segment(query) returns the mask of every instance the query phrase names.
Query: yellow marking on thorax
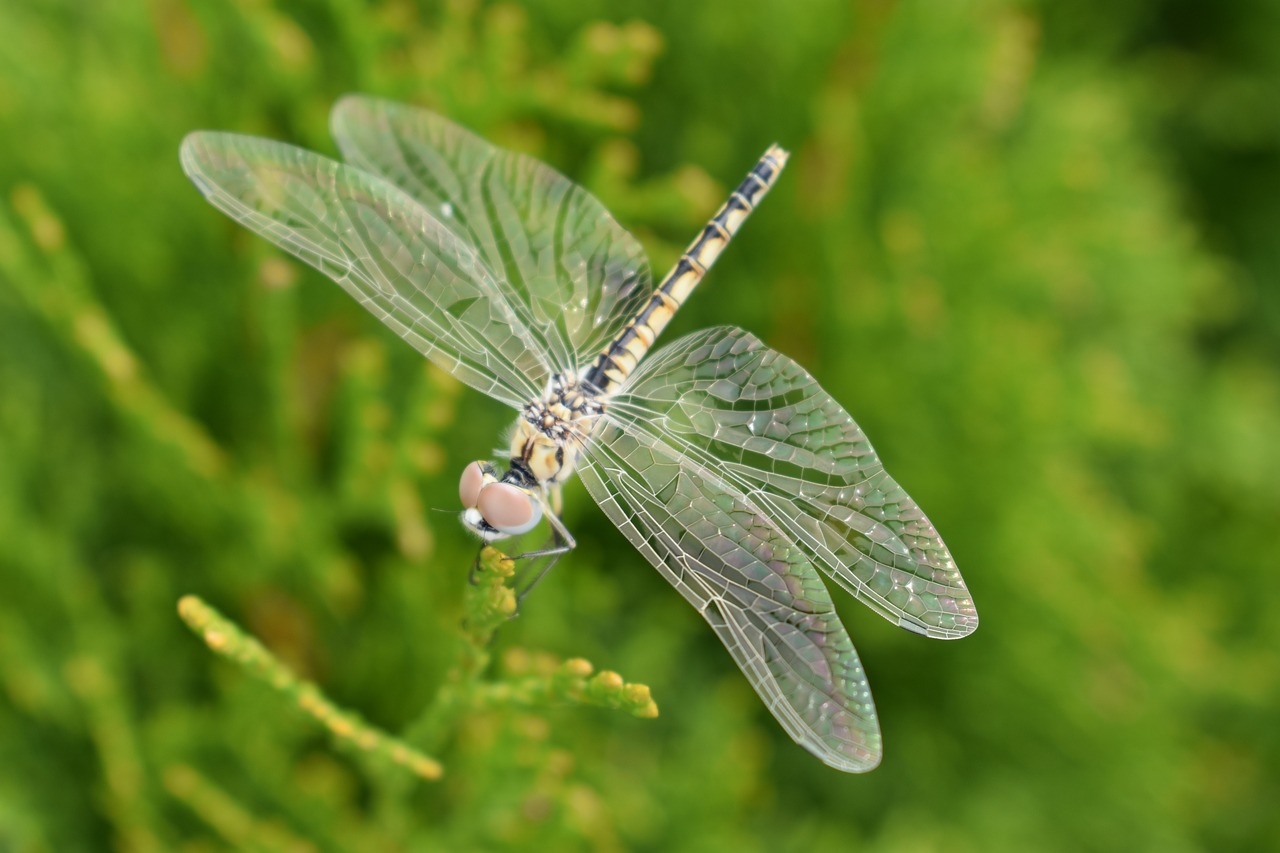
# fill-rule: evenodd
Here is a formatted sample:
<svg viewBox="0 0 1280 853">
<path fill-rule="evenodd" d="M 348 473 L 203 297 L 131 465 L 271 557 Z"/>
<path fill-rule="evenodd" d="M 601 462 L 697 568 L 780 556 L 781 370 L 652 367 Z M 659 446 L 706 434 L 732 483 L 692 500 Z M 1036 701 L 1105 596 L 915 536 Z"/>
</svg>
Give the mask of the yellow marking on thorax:
<svg viewBox="0 0 1280 853">
<path fill-rule="evenodd" d="M 583 411 L 591 411 L 591 401 L 572 387 L 563 392 L 558 388 L 549 392 L 540 405 L 530 405 L 517 419 L 511 440 L 510 458 L 521 462 L 542 486 L 554 486 L 565 481 L 574 470 L 579 453 L 594 429 L 599 419 Z M 594 410 L 597 414 L 600 410 L 597 405 Z"/>
</svg>

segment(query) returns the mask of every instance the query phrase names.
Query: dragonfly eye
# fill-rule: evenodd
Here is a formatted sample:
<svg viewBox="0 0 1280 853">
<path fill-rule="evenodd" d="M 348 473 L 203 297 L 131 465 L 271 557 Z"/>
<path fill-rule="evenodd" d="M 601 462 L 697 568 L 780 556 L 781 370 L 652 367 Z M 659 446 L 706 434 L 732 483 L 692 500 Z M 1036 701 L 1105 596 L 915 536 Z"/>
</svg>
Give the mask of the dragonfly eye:
<svg viewBox="0 0 1280 853">
<path fill-rule="evenodd" d="M 517 535 L 527 532 L 540 521 L 542 514 L 542 507 L 528 492 L 506 483 L 491 483 L 480 491 L 477 506 L 485 521 L 491 526 L 504 534 Z"/>
<path fill-rule="evenodd" d="M 462 506 L 467 509 L 476 507 L 485 481 L 484 473 L 480 462 L 472 462 L 466 466 L 462 475 L 459 489 Z"/>
</svg>

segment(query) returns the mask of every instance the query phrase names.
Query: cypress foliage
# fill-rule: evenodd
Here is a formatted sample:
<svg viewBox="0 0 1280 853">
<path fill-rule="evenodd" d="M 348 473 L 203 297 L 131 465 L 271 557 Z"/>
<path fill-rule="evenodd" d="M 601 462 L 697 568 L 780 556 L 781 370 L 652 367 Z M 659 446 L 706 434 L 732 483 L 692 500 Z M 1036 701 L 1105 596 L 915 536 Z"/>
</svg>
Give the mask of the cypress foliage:
<svg viewBox="0 0 1280 853">
<path fill-rule="evenodd" d="M 1164 0 L 1060 4 L 1000 0 L 720 4 L 399 2 L 99 3 L 0 3 L 0 850 L 945 849 L 1259 849 L 1280 844 L 1276 584 L 1280 476 L 1276 208 L 1280 203 L 1277 12 L 1263 0 L 1213 6 Z M 494 141 L 544 158 L 592 190 L 647 246 L 659 274 L 770 141 L 794 151 L 787 173 L 674 323 L 672 337 L 708 324 L 739 324 L 807 366 L 862 424 L 890 469 L 928 511 L 961 565 L 984 619 L 980 632 L 958 644 L 932 643 L 893 628 L 852 603 L 841 608 L 871 678 L 885 732 L 886 760 L 872 775 L 850 778 L 821 766 L 780 732 L 704 624 L 572 485 L 565 517 L 580 543 L 508 621 L 508 564 L 488 551 L 469 585 L 476 549 L 453 517 L 460 466 L 498 445 L 511 415 L 433 369 L 325 280 L 211 210 L 180 174 L 177 143 L 201 126 L 271 136 L 331 154 L 326 112 L 348 90 L 426 104 Z"/>
</svg>

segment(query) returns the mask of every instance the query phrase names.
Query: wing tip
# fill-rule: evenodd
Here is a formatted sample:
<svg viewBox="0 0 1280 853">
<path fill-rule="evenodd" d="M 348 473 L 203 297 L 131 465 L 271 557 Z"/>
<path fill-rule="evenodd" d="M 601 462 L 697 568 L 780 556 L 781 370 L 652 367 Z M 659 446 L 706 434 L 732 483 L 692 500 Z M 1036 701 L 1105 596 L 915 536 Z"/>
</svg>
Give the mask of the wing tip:
<svg viewBox="0 0 1280 853">
<path fill-rule="evenodd" d="M 951 617 L 946 619 L 938 619 L 930 622 L 905 613 L 899 616 L 897 622 L 898 626 L 913 633 L 933 639 L 953 640 L 967 637 L 977 630 L 980 621 L 976 612 L 972 609 L 961 614 L 939 613 L 933 615 Z"/>
<path fill-rule="evenodd" d="M 944 639 L 961 639 L 974 633 L 979 625 L 979 618 L 971 600 L 964 602 L 968 607 L 955 617 L 951 635 Z"/>
<path fill-rule="evenodd" d="M 184 170 L 188 175 L 192 174 L 192 168 L 198 165 L 198 152 L 203 142 L 214 131 L 196 130 L 186 134 L 179 145 L 179 158 Z"/>
<path fill-rule="evenodd" d="M 218 131 L 199 130 L 188 133 L 179 145 L 179 159 L 184 173 L 206 198 L 212 197 L 214 187 L 208 176 L 209 157 L 208 146 L 218 137 L 227 135 Z"/>
<path fill-rule="evenodd" d="M 834 769 L 845 773 L 858 774 L 867 773 L 875 769 L 881 764 L 883 757 L 883 749 L 878 745 L 874 747 L 865 747 L 863 752 L 858 755 L 852 755 L 842 752 L 837 752 L 828 748 L 820 750 L 811 748 L 805 744 L 801 744 L 825 764 Z"/>
</svg>

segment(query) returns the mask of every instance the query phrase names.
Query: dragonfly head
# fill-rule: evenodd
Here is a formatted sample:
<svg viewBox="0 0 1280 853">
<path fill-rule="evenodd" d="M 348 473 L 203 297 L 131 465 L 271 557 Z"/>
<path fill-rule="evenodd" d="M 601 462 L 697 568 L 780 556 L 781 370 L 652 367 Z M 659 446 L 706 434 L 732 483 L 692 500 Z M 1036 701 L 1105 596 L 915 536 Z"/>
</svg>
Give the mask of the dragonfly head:
<svg viewBox="0 0 1280 853">
<path fill-rule="evenodd" d="M 499 477 L 496 468 L 492 463 L 477 461 L 467 465 L 460 480 L 460 496 L 464 509 L 462 515 L 462 523 L 487 543 L 527 532 L 537 525 L 542 516 L 542 503 L 531 489 L 513 482 L 513 477 Z"/>
</svg>

